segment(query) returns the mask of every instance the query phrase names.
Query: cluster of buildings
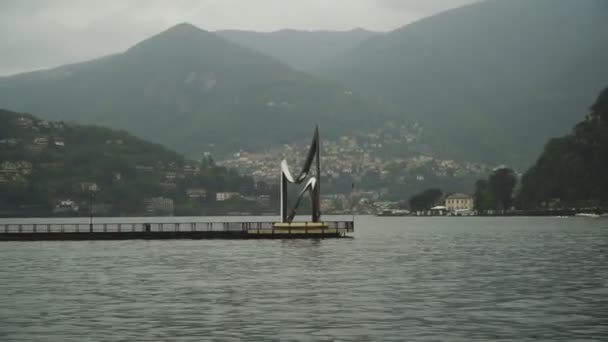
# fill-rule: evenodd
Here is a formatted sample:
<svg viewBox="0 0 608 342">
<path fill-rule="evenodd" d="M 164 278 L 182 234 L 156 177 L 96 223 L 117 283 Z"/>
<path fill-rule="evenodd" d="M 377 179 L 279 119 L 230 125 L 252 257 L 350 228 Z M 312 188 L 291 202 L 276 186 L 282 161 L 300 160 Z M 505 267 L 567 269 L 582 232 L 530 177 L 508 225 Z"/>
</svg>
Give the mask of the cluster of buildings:
<svg viewBox="0 0 608 342">
<path fill-rule="evenodd" d="M 482 164 L 442 159 L 418 153 L 422 128 L 416 124 L 398 126 L 388 122 L 386 127 L 367 134 L 345 136 L 332 140 L 322 140 L 322 181 L 326 189 L 332 189 L 331 185 L 347 179 L 361 186 L 370 172 L 387 184 L 408 184 L 412 182 L 423 182 L 430 177 L 459 177 L 485 174 L 491 168 Z M 183 165 L 174 162 L 162 163 L 158 162 L 151 164 L 137 164 L 134 171 L 143 176 L 152 176 L 159 179 L 158 184 L 162 191 L 154 196 L 144 199 L 146 213 L 162 215 L 173 214 L 177 205 L 176 200 L 216 202 L 224 202 L 237 199 L 270 205 L 270 194 L 244 194 L 237 192 L 213 192 L 201 186 L 184 186 L 190 183 L 188 179 L 201 175 L 203 164 L 198 162 L 187 162 Z M 299 144 L 288 144 L 259 152 L 241 151 L 222 161 L 217 165 L 238 170 L 241 174 L 251 176 L 258 182 L 273 184 L 278 182 L 280 160 L 285 159 L 296 170 L 304 163 L 309 146 L 305 141 Z M 321 199 L 321 210 L 325 213 L 351 213 L 372 214 L 404 206 L 398 203 L 386 201 L 389 189 L 360 186 L 355 190 L 354 185 L 350 192 L 329 191 L 325 190 Z M 50 128 L 64 128 L 62 124 L 20 117 L 15 124 L 30 131 L 31 141 L 15 138 L 0 139 L 0 149 L 22 148 L 33 153 L 38 153 L 49 147 L 64 148 L 67 144 L 61 137 L 47 134 Z M 5 161 L 0 164 L 0 183 L 26 183 L 33 169 L 61 170 L 64 166 L 60 162 L 38 163 L 34 165 L 28 161 Z M 75 197 L 81 197 L 81 203 L 68 198 L 57 198 L 55 211 L 59 213 L 77 212 L 83 208 L 89 210 L 82 200 L 86 196 L 81 194 L 102 192 L 101 185 L 91 180 L 83 179 L 75 184 Z M 472 198 L 459 194 L 447 197 L 445 205 L 432 208 L 434 214 L 463 213 L 472 210 Z M 123 139 L 110 139 L 105 141 L 105 145 L 125 145 Z M 112 174 L 113 182 L 123 182 L 123 174 L 117 171 Z"/>
<path fill-rule="evenodd" d="M 56 136 L 43 133 L 52 129 L 61 129 L 65 127 L 65 124 L 61 122 L 52 122 L 41 120 L 36 120 L 26 117 L 17 117 L 14 122 L 15 126 L 28 131 L 32 132 L 32 138 L 27 140 L 22 139 L 15 137 L 7 137 L 1 140 L 0 141 L 0 149 L 23 148 L 24 151 L 33 154 L 37 154 L 49 147 L 61 148 L 65 147 L 65 142 L 63 138 Z"/>
<path fill-rule="evenodd" d="M 167 161 L 153 160 L 130 165 L 128 170 L 122 165 L 100 179 L 73 169 L 66 169 L 61 153 L 50 150 L 66 151 L 66 141 L 63 133 L 67 127 L 64 123 L 43 121 L 25 115 L 9 119 L 12 129 L 0 138 L 0 184 L 10 189 L 18 189 L 29 184 L 34 184 L 48 174 L 53 172 L 52 180 L 62 187 L 60 192 L 44 194 L 45 198 L 40 201 L 40 210 L 50 210 L 57 215 L 78 215 L 92 212 L 97 215 L 119 213 L 122 207 L 118 208 L 112 198 L 119 199 L 111 192 L 121 188 L 120 183 L 132 190 L 140 188 L 125 185 L 136 178 L 144 179 L 158 190 L 152 193 L 142 190 L 141 201 L 132 207 L 143 206 L 144 213 L 166 215 L 172 215 L 180 205 L 189 205 L 193 208 L 201 207 L 201 203 L 227 202 L 235 200 L 254 201 L 258 203 L 270 203 L 270 196 L 266 194 L 253 196 L 249 188 L 238 187 L 243 193 L 232 191 L 218 191 L 217 187 L 208 188 L 203 184 L 208 167 L 213 167 L 213 161 L 204 162 L 172 160 Z M 122 138 L 110 136 L 104 140 L 97 142 L 117 151 L 122 151 L 130 142 Z M 15 208 L 26 207 L 20 203 L 14 203 Z M 231 207 L 239 207 L 232 202 Z M 237 187 L 234 183 L 230 188 Z"/>
<path fill-rule="evenodd" d="M 33 168 L 33 163 L 26 161 L 4 161 L 0 163 L 0 184 L 5 183 L 26 183 L 27 181 L 26 177 L 32 172 Z"/>
<path fill-rule="evenodd" d="M 416 188 L 416 183 L 422 186 L 433 186 L 432 182 L 437 179 L 478 179 L 491 171 L 491 166 L 479 163 L 458 161 L 439 158 L 417 152 L 421 149 L 419 140 L 422 128 L 415 124 L 411 126 L 389 126 L 372 133 L 355 136 L 344 136 L 334 140 L 324 139 L 321 146 L 322 172 L 322 181 L 324 185 L 324 193 L 333 198 L 334 204 L 330 205 L 330 200 L 326 201 L 327 207 L 343 207 L 342 201 L 335 198 L 341 192 L 328 190 L 333 188 L 332 184 L 343 182 L 347 179 L 370 193 L 360 196 L 364 201 L 359 210 L 365 212 L 372 210 L 364 203 L 377 201 L 387 197 L 393 185 L 401 185 L 405 188 Z M 305 160 L 309 147 L 307 141 L 299 144 L 292 144 L 257 152 L 241 151 L 219 162 L 223 166 L 233 168 L 244 174 L 251 175 L 258 181 L 262 181 L 272 184 L 278 182 L 280 172 L 279 165 L 284 158 L 296 173 Z M 371 178 L 377 180 L 374 185 L 365 183 Z M 342 186 L 342 193 L 347 193 L 351 188 Z"/>
<path fill-rule="evenodd" d="M 8 148 L 23 147 L 23 151 L 33 154 L 37 154 L 52 146 L 56 148 L 61 148 L 65 147 L 65 143 L 63 139 L 55 136 L 49 136 L 41 135 L 34 138 L 30 141 L 25 141 L 21 139 L 13 138 L 9 138 L 0 140 L 0 149 L 4 148 Z"/>
<path fill-rule="evenodd" d="M 384 159 L 377 156 L 382 155 L 381 151 L 389 146 L 401 145 L 405 143 L 414 143 L 420 133 L 417 124 L 413 127 L 405 126 L 397 126 L 390 124 L 386 130 L 380 130 L 376 132 L 352 137 L 344 136 L 334 140 L 323 139 L 321 155 L 323 159 L 322 177 L 337 178 L 343 175 L 361 176 L 368 171 L 375 171 L 386 174 L 385 170 L 388 163 L 395 161 L 391 158 Z M 295 168 L 299 167 L 304 161 L 309 147 L 307 141 L 299 144 L 287 144 L 264 151 L 254 152 L 241 151 L 219 162 L 220 165 L 237 169 L 244 174 L 252 175 L 256 180 L 271 181 L 276 181 L 279 174 L 279 162 L 284 159 Z"/>
<path fill-rule="evenodd" d="M 356 138 L 341 137 L 338 141 L 324 141 L 322 152 L 322 178 L 327 179 L 337 179 L 345 175 L 350 176 L 355 180 L 360 180 L 366 173 L 371 172 L 378 174 L 380 178 L 401 177 L 409 173 L 413 175 L 416 180 L 423 181 L 430 174 L 437 177 L 461 177 L 469 175 L 480 175 L 488 172 L 491 168 L 484 164 L 443 159 L 422 155 L 417 155 L 406 157 L 380 157 L 381 153 L 376 153 L 359 145 Z M 257 180 L 272 182 L 277 180 L 279 173 L 279 162 L 285 158 L 296 170 L 304 161 L 308 146 L 284 145 L 282 149 L 276 149 L 260 152 L 243 152 L 236 153 L 231 157 L 217 163 L 221 165 L 239 170 L 242 174 L 250 174 Z M 381 143 L 376 146 L 385 146 Z"/>
<path fill-rule="evenodd" d="M 399 203 L 389 202 L 379 202 L 375 203 L 376 209 L 376 214 L 380 216 L 461 216 L 469 216 L 477 214 L 474 209 L 474 199 L 471 195 L 460 193 L 455 193 L 447 196 L 437 205 L 426 210 L 418 211 L 412 211 L 400 209 L 398 208 Z"/>
<path fill-rule="evenodd" d="M 51 129 L 64 128 L 64 124 L 60 122 L 50 122 L 42 120 L 34 120 L 25 116 L 14 118 L 13 125 L 29 133 L 24 136 L 3 137 L 0 141 L 0 152 L 5 152 L 18 151 L 27 153 L 30 155 L 36 155 L 48 148 L 63 149 L 66 145 L 64 138 L 48 133 Z M 51 162 L 39 162 L 34 165 L 30 160 L 0 160 L 0 184 L 26 184 L 28 181 L 28 176 L 36 169 L 45 169 L 54 170 L 61 169 L 64 165 Z"/>
</svg>

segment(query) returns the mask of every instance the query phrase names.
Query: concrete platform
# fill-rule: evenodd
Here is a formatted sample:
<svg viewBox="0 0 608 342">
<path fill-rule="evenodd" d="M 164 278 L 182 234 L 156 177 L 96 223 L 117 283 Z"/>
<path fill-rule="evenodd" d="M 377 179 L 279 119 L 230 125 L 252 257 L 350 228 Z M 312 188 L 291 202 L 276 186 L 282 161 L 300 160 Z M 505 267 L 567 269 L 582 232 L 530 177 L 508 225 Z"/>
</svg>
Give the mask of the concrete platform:
<svg viewBox="0 0 608 342">
<path fill-rule="evenodd" d="M 262 222 L 198 222 L 164 223 L 126 223 L 64 224 L 0 224 L 0 241 L 64 241 L 107 240 L 132 240 L 136 239 L 145 240 L 189 239 L 197 240 L 204 239 L 318 239 L 346 237 L 354 231 L 354 221 L 332 221 L 319 223 L 302 222 L 290 223 Z"/>
</svg>

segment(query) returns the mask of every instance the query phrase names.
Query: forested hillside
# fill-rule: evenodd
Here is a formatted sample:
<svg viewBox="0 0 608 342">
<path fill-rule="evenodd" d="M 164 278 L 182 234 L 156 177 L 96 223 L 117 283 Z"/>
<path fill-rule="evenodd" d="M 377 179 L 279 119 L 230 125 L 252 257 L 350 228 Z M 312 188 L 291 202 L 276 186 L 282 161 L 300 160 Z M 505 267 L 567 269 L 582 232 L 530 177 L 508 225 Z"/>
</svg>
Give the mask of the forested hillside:
<svg viewBox="0 0 608 342">
<path fill-rule="evenodd" d="M 40 120 L 32 115 L 0 110 L 0 216 L 37 215 L 88 215 L 93 203 L 96 214 L 105 215 L 186 214 L 195 215 L 245 210 L 262 210 L 258 204 L 237 203 L 244 198 L 274 193 L 267 189 L 256 188 L 251 178 L 241 176 L 233 170 L 217 166 L 208 157 L 201 162 L 188 160 L 182 156 L 159 145 L 144 141 L 124 132 L 96 126 L 86 126 Z M 217 192 L 231 192 L 234 200 L 216 204 Z"/>
<path fill-rule="evenodd" d="M 563 137 L 550 140 L 536 163 L 524 176 L 522 180 L 522 187 L 518 197 L 519 205 L 524 208 L 534 209 L 544 207 L 549 208 L 588 207 L 608 207 L 608 88 L 606 88 L 591 108 L 591 114 L 583 121 L 577 124 L 569 135 Z"/>
</svg>

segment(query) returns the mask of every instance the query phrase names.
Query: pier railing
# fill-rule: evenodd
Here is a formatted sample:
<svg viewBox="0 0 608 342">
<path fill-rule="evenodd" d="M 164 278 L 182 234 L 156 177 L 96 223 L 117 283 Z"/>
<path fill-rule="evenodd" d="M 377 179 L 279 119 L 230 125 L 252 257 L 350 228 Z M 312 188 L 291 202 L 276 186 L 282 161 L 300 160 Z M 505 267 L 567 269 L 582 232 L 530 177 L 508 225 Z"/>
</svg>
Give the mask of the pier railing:
<svg viewBox="0 0 608 342">
<path fill-rule="evenodd" d="M 239 232 L 245 232 L 255 230 L 274 230 L 274 222 L 183 222 L 165 223 L 140 222 L 136 223 L 30 223 L 0 223 L 0 234 L 31 233 L 62 233 L 131 232 Z M 327 221 L 323 222 L 329 229 L 335 229 L 346 232 L 354 232 L 354 223 L 351 221 Z"/>
</svg>

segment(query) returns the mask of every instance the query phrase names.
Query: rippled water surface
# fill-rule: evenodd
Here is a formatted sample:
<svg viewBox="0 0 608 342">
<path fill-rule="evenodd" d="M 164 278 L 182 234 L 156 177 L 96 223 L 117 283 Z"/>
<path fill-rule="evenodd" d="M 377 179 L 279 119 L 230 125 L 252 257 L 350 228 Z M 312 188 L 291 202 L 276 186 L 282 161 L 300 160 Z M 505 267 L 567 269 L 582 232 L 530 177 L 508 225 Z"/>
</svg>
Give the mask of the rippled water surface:
<svg viewBox="0 0 608 342">
<path fill-rule="evenodd" d="M 235 241 L 0 242 L 0 341 L 110 341 L 305 340 L 484 341 L 489 340 L 608 341 L 608 219 L 559 218 L 385 218 L 357 217 L 355 239 L 329 240 Z"/>
</svg>

